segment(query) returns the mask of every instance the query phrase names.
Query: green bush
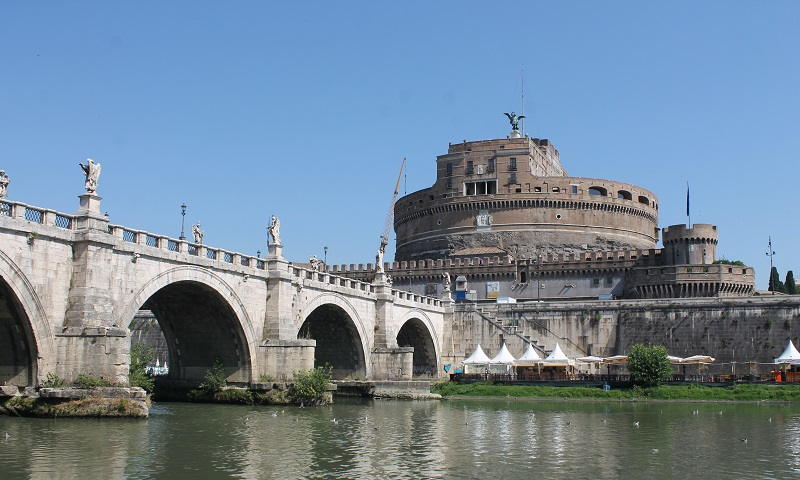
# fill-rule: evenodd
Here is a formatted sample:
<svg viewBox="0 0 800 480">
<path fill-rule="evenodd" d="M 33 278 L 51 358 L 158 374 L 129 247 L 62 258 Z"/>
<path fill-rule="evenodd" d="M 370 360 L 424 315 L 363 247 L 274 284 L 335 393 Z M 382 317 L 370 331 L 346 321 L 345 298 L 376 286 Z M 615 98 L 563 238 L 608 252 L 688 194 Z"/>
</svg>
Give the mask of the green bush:
<svg viewBox="0 0 800 480">
<path fill-rule="evenodd" d="M 107 380 L 101 377 L 95 377 L 88 375 L 83 374 L 79 374 L 77 378 L 74 383 L 74 386 L 78 388 L 82 388 L 86 389 L 111 386 L 111 383 Z"/>
<path fill-rule="evenodd" d="M 141 343 L 137 343 L 131 346 L 129 370 L 129 383 L 131 387 L 139 387 L 145 389 L 148 393 L 152 393 L 154 389 L 154 381 L 151 375 L 147 372 L 146 368 L 153 359 L 154 355 L 153 350 Z"/>
<path fill-rule="evenodd" d="M 227 377 L 224 371 L 224 366 L 221 360 L 216 359 L 211 369 L 207 370 L 206 374 L 203 381 L 199 386 L 199 388 L 209 393 L 213 393 L 221 391 L 227 384 Z"/>
<path fill-rule="evenodd" d="M 725 258 L 721 258 L 716 260 L 712 263 L 717 264 L 723 264 L 737 266 L 746 266 L 746 265 L 743 261 L 737 260 L 730 260 Z"/>
<path fill-rule="evenodd" d="M 48 373 L 46 378 L 44 382 L 40 385 L 45 388 L 58 388 L 65 387 L 67 383 L 64 379 L 52 373 Z"/>
<path fill-rule="evenodd" d="M 317 367 L 311 370 L 294 372 L 294 383 L 289 388 L 289 398 L 296 403 L 301 403 L 305 405 L 322 405 L 326 403 L 326 396 L 327 388 L 331 381 L 331 373 L 332 371 L 330 367 Z"/>
<path fill-rule="evenodd" d="M 665 347 L 658 345 L 649 345 L 636 344 L 631 347 L 628 354 L 628 368 L 631 375 L 631 378 L 635 385 L 645 387 L 654 387 L 658 385 L 669 378 L 672 372 L 672 366 L 667 357 L 667 351 Z"/>
</svg>

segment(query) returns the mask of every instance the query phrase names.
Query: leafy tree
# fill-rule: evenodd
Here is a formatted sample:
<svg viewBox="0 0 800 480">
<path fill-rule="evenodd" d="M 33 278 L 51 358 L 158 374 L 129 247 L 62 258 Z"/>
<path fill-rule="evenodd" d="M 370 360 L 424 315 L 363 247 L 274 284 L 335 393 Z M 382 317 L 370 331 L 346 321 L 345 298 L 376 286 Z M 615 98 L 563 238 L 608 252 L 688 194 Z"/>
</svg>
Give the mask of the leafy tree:
<svg viewBox="0 0 800 480">
<path fill-rule="evenodd" d="M 656 386 L 670 377 L 672 370 L 672 366 L 667 357 L 667 351 L 664 346 L 656 345 L 648 345 L 636 344 L 631 347 L 628 356 L 628 367 L 633 381 L 635 385 L 646 387 L 651 387 Z"/>
<path fill-rule="evenodd" d="M 221 391 L 227 384 L 227 377 L 224 370 L 224 365 L 220 359 L 216 359 L 211 369 L 207 370 L 203 381 L 199 386 L 200 389 L 212 394 Z"/>
<path fill-rule="evenodd" d="M 154 381 L 152 377 L 146 370 L 147 366 L 152 362 L 154 355 L 153 350 L 141 343 L 137 343 L 131 346 L 129 372 L 129 383 L 131 387 L 141 387 L 149 393 L 153 392 L 154 388 Z"/>
<path fill-rule="evenodd" d="M 767 290 L 777 292 L 784 292 L 784 284 L 780 281 L 779 274 L 777 268 L 773 266 L 771 270 L 769 281 L 769 286 Z"/>
<path fill-rule="evenodd" d="M 736 266 L 746 266 L 746 265 L 743 261 L 739 260 L 730 260 L 725 258 L 721 258 L 716 260 L 712 263 L 717 264 L 724 264 Z"/>
<path fill-rule="evenodd" d="M 302 403 L 306 405 L 321 405 L 326 403 L 325 395 L 327 391 L 327 388 L 331 381 L 331 367 L 327 366 L 323 367 L 322 366 L 306 371 L 299 371 L 294 373 L 294 380 L 289 390 L 289 396 L 291 400 L 297 403 Z"/>
<path fill-rule="evenodd" d="M 788 294 L 797 294 L 799 293 L 793 277 L 793 273 L 791 270 L 787 272 L 784 284 L 784 292 Z"/>
</svg>

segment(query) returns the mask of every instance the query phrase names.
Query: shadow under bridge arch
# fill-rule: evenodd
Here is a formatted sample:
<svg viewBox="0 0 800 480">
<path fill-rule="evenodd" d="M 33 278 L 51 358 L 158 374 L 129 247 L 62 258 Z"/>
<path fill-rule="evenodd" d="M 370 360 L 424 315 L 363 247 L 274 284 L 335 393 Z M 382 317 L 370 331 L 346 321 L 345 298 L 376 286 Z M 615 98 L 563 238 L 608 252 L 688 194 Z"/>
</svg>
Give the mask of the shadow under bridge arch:
<svg viewBox="0 0 800 480">
<path fill-rule="evenodd" d="M 314 366 L 331 366 L 333 379 L 344 379 L 367 378 L 366 361 L 362 339 L 354 320 L 343 308 L 337 305 L 327 303 L 314 308 L 306 318 L 299 331 L 298 339 L 314 339 L 316 342 Z"/>
<path fill-rule="evenodd" d="M 251 382 L 253 367 L 250 351 L 252 334 L 246 314 L 232 290 L 223 282 L 210 273 L 205 276 L 196 272 L 174 272 L 151 281 L 137 296 L 128 312 L 126 321 L 133 327 L 134 315 L 139 322 L 141 310 L 151 312 L 161 330 L 168 352 L 168 372 L 161 382 L 190 386 L 198 385 L 217 361 L 221 362 L 228 382 L 243 384 Z M 142 338 L 132 331 L 132 344 Z"/>
<path fill-rule="evenodd" d="M 434 377 L 438 375 L 438 358 L 436 350 L 436 344 L 429 328 L 424 321 L 419 318 L 410 318 L 403 323 L 398 333 L 396 338 L 398 346 L 402 347 L 406 347 L 410 346 L 414 348 L 413 357 L 413 377 Z"/>
</svg>

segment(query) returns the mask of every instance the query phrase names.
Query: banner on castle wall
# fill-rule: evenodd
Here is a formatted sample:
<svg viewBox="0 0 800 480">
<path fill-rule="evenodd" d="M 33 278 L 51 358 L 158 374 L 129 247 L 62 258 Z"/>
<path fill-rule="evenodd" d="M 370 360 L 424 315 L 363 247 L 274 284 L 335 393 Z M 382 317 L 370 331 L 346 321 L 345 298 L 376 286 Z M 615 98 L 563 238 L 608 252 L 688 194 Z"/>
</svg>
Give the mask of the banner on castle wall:
<svg viewBox="0 0 800 480">
<path fill-rule="evenodd" d="M 496 281 L 492 282 L 486 282 L 486 299 L 497 299 L 500 295 L 500 286 L 499 282 Z"/>
</svg>

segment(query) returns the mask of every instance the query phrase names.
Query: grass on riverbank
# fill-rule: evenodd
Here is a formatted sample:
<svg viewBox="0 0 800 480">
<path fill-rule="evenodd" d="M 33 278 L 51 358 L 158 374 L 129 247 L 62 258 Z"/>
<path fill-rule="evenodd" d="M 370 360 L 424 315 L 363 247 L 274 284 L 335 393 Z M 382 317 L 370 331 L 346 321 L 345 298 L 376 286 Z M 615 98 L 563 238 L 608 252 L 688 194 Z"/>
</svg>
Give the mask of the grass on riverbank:
<svg viewBox="0 0 800 480">
<path fill-rule="evenodd" d="M 21 397 L 13 397 L 0 401 L 0 414 L 19 416 L 48 417 L 119 417 L 146 418 L 148 414 L 148 408 L 145 402 L 123 398 L 89 397 L 67 401 L 48 401 L 40 398 Z"/>
<path fill-rule="evenodd" d="M 431 391 L 446 397 L 517 397 L 540 398 L 588 398 L 618 400 L 644 400 L 648 399 L 669 400 L 727 400 L 750 401 L 768 400 L 779 401 L 800 401 L 800 385 L 737 385 L 729 387 L 711 387 L 699 385 L 677 386 L 666 385 L 650 388 L 615 389 L 608 391 L 591 387 L 566 387 L 511 385 L 497 385 L 486 382 L 467 384 L 460 384 L 449 382 L 443 382 L 433 386 Z"/>
</svg>

